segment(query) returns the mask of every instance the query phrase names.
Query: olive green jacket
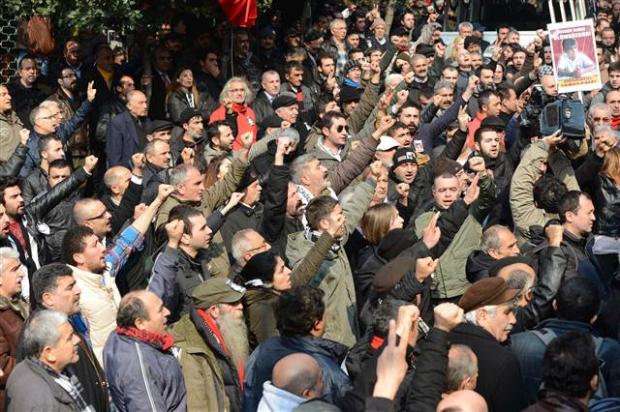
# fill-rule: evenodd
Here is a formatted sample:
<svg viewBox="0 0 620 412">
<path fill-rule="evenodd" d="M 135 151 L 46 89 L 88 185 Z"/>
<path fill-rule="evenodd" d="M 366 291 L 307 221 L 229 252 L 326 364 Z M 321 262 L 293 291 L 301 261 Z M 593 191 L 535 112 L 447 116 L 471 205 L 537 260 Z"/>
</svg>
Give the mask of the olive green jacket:
<svg viewBox="0 0 620 412">
<path fill-rule="evenodd" d="M 465 270 L 467 258 L 471 252 L 479 248 L 482 232 L 482 223 L 495 203 L 495 185 L 490 175 L 486 175 L 479 180 L 480 192 L 479 199 L 470 206 L 468 216 L 444 252 L 439 258 L 439 263 L 435 271 L 433 286 L 433 297 L 442 299 L 458 297 L 463 294 L 470 284 L 467 280 Z M 415 221 L 416 234 L 418 238 L 422 238 L 424 230 L 435 213 L 442 210 L 434 206 L 431 210 L 420 215 Z"/>
<path fill-rule="evenodd" d="M 319 269 L 308 284 L 321 288 L 325 293 L 325 333 L 324 338 L 333 340 L 350 347 L 355 343 L 358 337 L 358 325 L 356 301 L 356 297 L 351 268 L 344 247 L 349 236 L 357 226 L 359 221 L 368 207 L 374 193 L 376 184 L 372 179 L 357 185 L 350 195 L 340 201 L 346 219 L 345 232 L 338 245 L 328 252 Z M 298 232 L 289 235 L 286 251 L 286 256 L 289 263 L 293 268 L 303 264 L 306 256 L 316 243 L 303 232 Z"/>
<path fill-rule="evenodd" d="M 166 223 L 171 210 L 176 206 L 183 204 L 189 204 L 201 210 L 207 216 L 215 209 L 225 204 L 233 192 L 236 191 L 243 175 L 248 166 L 247 162 L 237 158 L 232 163 L 231 170 L 227 173 L 223 179 L 204 191 L 202 201 L 196 205 L 180 200 L 173 195 L 169 196 L 159 210 L 157 216 L 156 227 Z M 209 258 L 208 268 L 211 275 L 218 277 L 227 277 L 230 272 L 230 263 L 227 251 L 224 245 L 223 239 L 219 230 L 213 237 L 207 250 L 207 254 Z"/>
</svg>

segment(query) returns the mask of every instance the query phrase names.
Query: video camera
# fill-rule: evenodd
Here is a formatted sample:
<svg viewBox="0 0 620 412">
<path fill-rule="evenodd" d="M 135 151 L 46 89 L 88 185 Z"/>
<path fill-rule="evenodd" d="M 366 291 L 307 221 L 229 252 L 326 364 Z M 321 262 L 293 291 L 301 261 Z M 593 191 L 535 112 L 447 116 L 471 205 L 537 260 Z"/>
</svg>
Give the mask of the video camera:
<svg viewBox="0 0 620 412">
<path fill-rule="evenodd" d="M 583 104 L 579 101 L 567 99 L 560 99 L 545 106 L 540 117 L 540 132 L 542 136 L 547 136 L 552 134 L 559 129 L 562 131 L 562 135 L 568 139 L 577 140 L 581 140 L 585 135 L 585 110 Z"/>
<path fill-rule="evenodd" d="M 532 91 L 529 99 L 526 105 L 524 106 L 520 115 L 520 125 L 524 127 L 533 129 L 532 134 L 537 136 L 538 132 L 538 128 L 539 124 L 536 120 L 540 118 L 541 112 L 546 105 L 555 101 L 557 97 L 548 95 L 540 84 L 537 84 L 532 87 Z"/>
</svg>

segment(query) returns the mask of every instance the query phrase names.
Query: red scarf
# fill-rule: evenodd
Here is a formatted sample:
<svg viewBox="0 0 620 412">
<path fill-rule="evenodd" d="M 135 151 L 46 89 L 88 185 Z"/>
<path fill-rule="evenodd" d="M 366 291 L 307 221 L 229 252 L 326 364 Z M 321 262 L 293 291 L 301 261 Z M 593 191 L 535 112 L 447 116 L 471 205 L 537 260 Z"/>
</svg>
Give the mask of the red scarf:
<svg viewBox="0 0 620 412">
<path fill-rule="evenodd" d="M 233 103 L 232 106 L 233 111 L 240 114 L 246 115 L 248 107 L 246 104 L 243 104 Z"/>
<path fill-rule="evenodd" d="M 618 130 L 620 127 L 620 116 L 618 117 L 614 117 L 612 116 L 611 122 L 611 126 L 614 130 Z"/>
<path fill-rule="evenodd" d="M 124 328 L 119 326 L 115 329 L 118 334 L 136 339 L 154 346 L 163 351 L 167 351 L 173 347 L 174 343 L 174 339 L 172 335 L 168 334 L 161 334 L 156 332 L 152 332 L 135 328 L 136 327 Z"/>
<path fill-rule="evenodd" d="M 211 317 L 209 313 L 202 309 L 196 309 L 198 314 L 210 331 L 214 334 L 224 353 L 230 356 L 230 353 L 226 345 L 220 330 L 215 320 Z M 243 391 L 244 373 L 244 367 L 243 363 L 239 363 L 236 367 L 238 372 L 240 385 Z"/>
</svg>

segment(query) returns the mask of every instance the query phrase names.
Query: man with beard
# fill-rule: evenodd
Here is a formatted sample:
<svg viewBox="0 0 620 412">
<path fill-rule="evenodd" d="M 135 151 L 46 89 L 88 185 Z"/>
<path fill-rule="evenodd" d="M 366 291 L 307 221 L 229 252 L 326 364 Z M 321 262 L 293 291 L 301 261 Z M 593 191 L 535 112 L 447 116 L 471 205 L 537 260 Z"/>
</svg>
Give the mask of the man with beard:
<svg viewBox="0 0 620 412">
<path fill-rule="evenodd" d="M 161 300 L 151 292 L 141 290 L 129 293 L 121 300 L 116 321 L 118 326 L 106 343 L 104 351 L 105 369 L 110 385 L 110 393 L 117 410 L 123 412 L 146 410 L 157 411 L 187 411 L 187 394 L 180 366 L 172 351 L 174 338 L 165 332 L 169 312 Z"/>
<path fill-rule="evenodd" d="M 406 102 L 397 114 L 398 116 L 397 121 L 402 122 L 408 129 L 412 137 L 416 133 L 420 124 L 420 114 L 422 110 L 419 104 L 412 102 Z M 392 134 L 390 135 L 398 140 L 400 140 Z M 409 145 L 412 143 L 409 141 Z"/>
<path fill-rule="evenodd" d="M 519 255 L 520 251 L 517 245 L 517 239 L 509 228 L 499 225 L 494 225 L 485 230 L 480 241 L 480 249 L 473 252 L 468 256 L 466 269 L 467 275 L 467 280 L 472 283 L 489 276 L 489 268 L 497 261 L 505 257 L 511 257 Z"/>
<path fill-rule="evenodd" d="M 518 296 L 520 291 L 515 289 L 510 289 L 502 278 L 494 277 L 480 280 L 469 287 L 459 302 L 459 306 L 464 310 L 466 322 L 458 325 L 451 332 L 449 338 L 450 342 L 469 346 L 477 357 L 479 374 L 476 387 L 476 391 L 485 398 L 489 407 L 489 412 L 506 411 L 520 411 L 524 409 L 523 386 L 519 364 L 516 356 L 500 344 L 507 340 L 512 328 L 516 322 L 514 312 L 515 300 Z"/>
<path fill-rule="evenodd" d="M 180 363 L 188 393 L 188 410 L 207 411 L 225 410 L 233 412 L 240 412 L 242 405 L 242 384 L 245 366 L 249 354 L 248 335 L 241 300 L 245 293 L 245 289 L 226 278 L 211 278 L 195 288 L 191 293 L 192 303 L 188 314 L 184 315 L 172 328 L 177 348 L 181 349 Z"/>
<path fill-rule="evenodd" d="M 36 170 L 32 171 L 24 181 L 22 185 L 22 194 L 25 203 L 29 203 L 34 197 L 43 192 L 47 191 L 48 187 L 48 181 L 49 165 L 53 162 L 57 160 L 65 159 L 65 154 L 62 141 L 54 135 L 50 135 L 43 138 L 39 141 L 39 155 L 41 159 L 39 166 Z"/>
<path fill-rule="evenodd" d="M 88 325 L 80 312 L 79 304 L 81 291 L 74 278 L 70 267 L 60 263 L 54 263 L 41 267 L 32 277 L 31 303 L 33 307 L 32 317 L 38 311 L 42 311 L 47 309 L 57 311 L 66 315 L 75 333 L 79 338 L 78 349 L 79 360 L 69 367 L 69 372 L 77 377 L 82 387 L 85 400 L 97 410 L 108 410 L 108 384 L 103 370 L 92 349 L 88 336 Z M 19 362 L 26 354 L 22 350 L 18 350 L 17 358 Z"/>
<path fill-rule="evenodd" d="M 7 87 L 13 100 L 13 106 L 22 123 L 29 129 L 34 125 L 31 121 L 29 116 L 32 110 L 37 106 L 50 94 L 47 88 L 42 88 L 40 82 L 38 82 L 40 71 L 35 55 L 26 55 L 19 62 L 18 75 L 14 80 L 7 84 Z"/>
<path fill-rule="evenodd" d="M 57 205 L 70 196 L 91 173 L 98 159 L 92 157 L 92 161 L 87 162 L 84 168 L 76 172 L 72 178 L 67 179 L 51 188 L 37 197 L 26 205 L 22 196 L 20 185 L 20 180 L 13 176 L 7 176 L 0 178 L 0 201 L 5 207 L 10 220 L 10 233 L 8 238 L 12 248 L 20 252 L 20 260 L 28 270 L 30 276 L 46 259 L 44 236 L 52 234 L 49 226 L 45 223 L 44 219 Z"/>
<path fill-rule="evenodd" d="M 184 131 L 182 135 L 172 141 L 171 148 L 171 156 L 174 164 L 185 163 L 185 158 L 192 158 L 194 165 L 202 170 L 206 168 L 206 163 L 203 155 L 204 151 L 205 138 L 204 121 L 201 113 L 193 108 L 187 108 L 180 114 L 180 122 Z"/>
<path fill-rule="evenodd" d="M 207 142 L 204 151 L 204 156 L 207 166 L 213 158 L 223 155 L 232 158 L 232 145 L 235 138 L 233 134 L 232 129 L 228 123 L 224 120 L 216 121 L 210 124 L 206 132 Z"/>
<path fill-rule="evenodd" d="M 58 89 L 54 94 L 47 98 L 47 100 L 57 102 L 64 119 L 71 119 L 79 107 L 83 98 L 78 95 L 78 79 L 74 70 L 68 67 L 63 67 L 57 74 Z M 89 153 L 89 146 L 87 124 L 82 124 L 71 136 L 68 143 L 68 153 L 77 164 L 82 163 L 84 158 Z"/>
<path fill-rule="evenodd" d="M 168 185 L 161 185 L 157 197 L 131 225 L 121 232 L 114 244 L 107 252 L 99 237 L 90 228 L 83 226 L 77 226 L 67 231 L 62 243 L 63 260 L 70 266 L 76 281 L 82 292 L 80 299 L 80 306 L 90 327 L 90 337 L 94 352 L 100 362 L 103 360 L 102 355 L 105 342 L 116 326 L 116 316 L 120 301 L 120 294 L 115 282 L 115 277 L 124 265 L 131 254 L 141 247 L 144 237 L 158 209 L 172 191 L 172 187 Z"/>
</svg>

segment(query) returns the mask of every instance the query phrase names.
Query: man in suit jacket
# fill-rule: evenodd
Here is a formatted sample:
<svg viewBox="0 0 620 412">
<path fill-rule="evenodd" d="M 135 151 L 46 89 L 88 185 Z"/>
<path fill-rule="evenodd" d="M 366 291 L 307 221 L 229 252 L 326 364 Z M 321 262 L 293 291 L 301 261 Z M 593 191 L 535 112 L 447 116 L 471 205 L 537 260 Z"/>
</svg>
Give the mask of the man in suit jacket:
<svg viewBox="0 0 620 412">
<path fill-rule="evenodd" d="M 281 84 L 280 77 L 277 71 L 273 70 L 267 70 L 262 74 L 261 81 L 261 90 L 258 94 L 252 105 L 252 107 L 256 115 L 257 123 L 262 126 L 263 120 L 274 114 L 272 107 L 272 101 L 279 95 Z"/>
<path fill-rule="evenodd" d="M 128 111 L 120 113 L 113 117 L 108 126 L 106 136 L 106 151 L 108 167 L 117 166 L 122 166 L 131 168 L 130 162 L 132 154 L 142 151 L 146 143 L 145 123 L 147 114 L 147 100 L 145 94 L 140 91 L 135 90 L 127 93 L 127 107 Z"/>
<path fill-rule="evenodd" d="M 172 53 L 165 46 L 161 46 L 155 49 L 152 59 L 152 75 L 148 81 L 150 81 L 151 93 L 148 105 L 148 115 L 151 120 L 166 120 L 166 94 L 168 89 L 173 81 L 172 77 L 170 73 L 173 63 Z"/>
</svg>

